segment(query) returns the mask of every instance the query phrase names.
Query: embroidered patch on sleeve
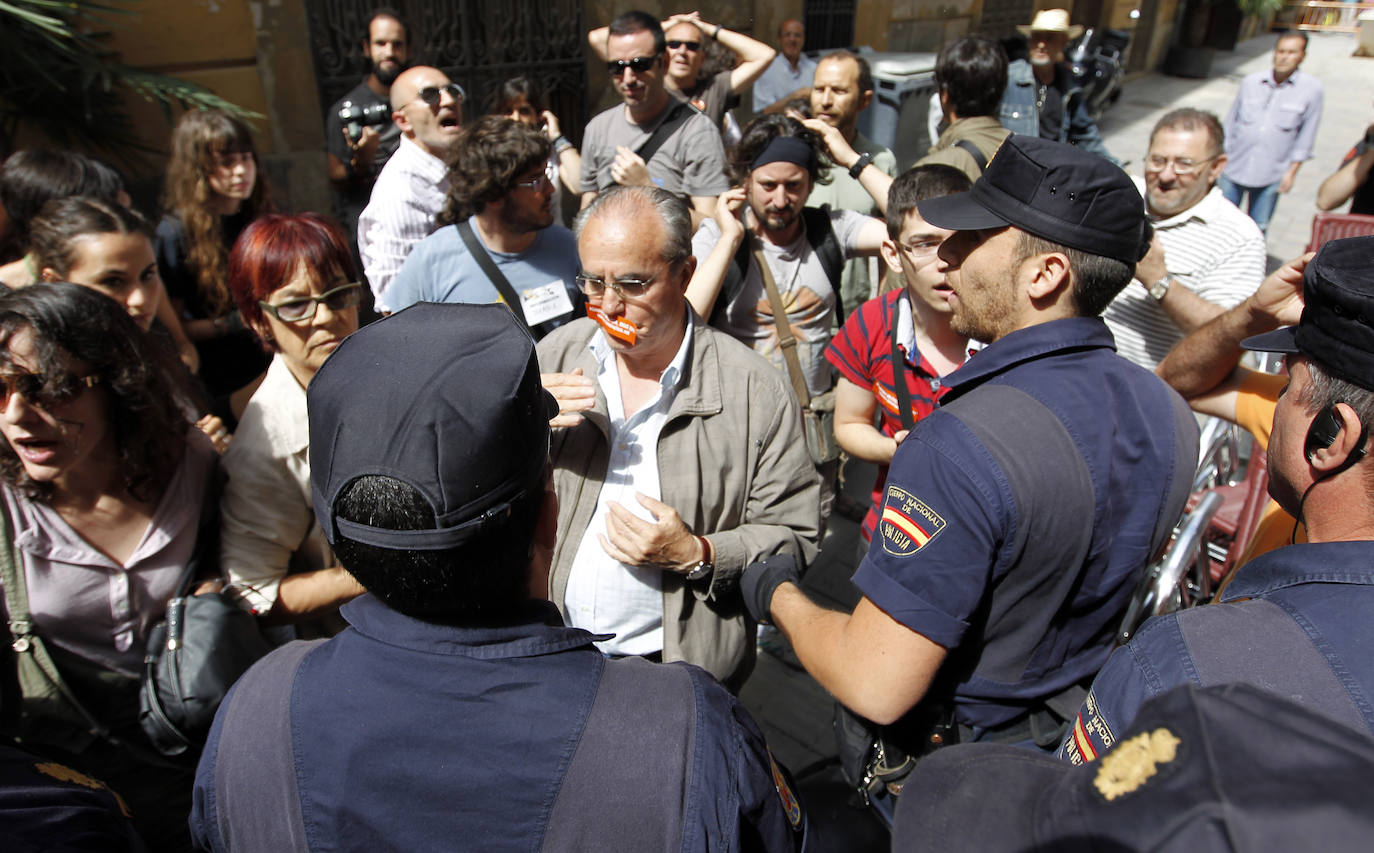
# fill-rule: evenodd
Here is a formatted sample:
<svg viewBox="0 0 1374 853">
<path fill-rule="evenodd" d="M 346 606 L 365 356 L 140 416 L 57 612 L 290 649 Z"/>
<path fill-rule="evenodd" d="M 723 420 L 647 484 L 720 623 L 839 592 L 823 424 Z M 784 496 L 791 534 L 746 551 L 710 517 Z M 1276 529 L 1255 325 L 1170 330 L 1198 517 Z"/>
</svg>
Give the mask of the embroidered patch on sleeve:
<svg viewBox="0 0 1374 853">
<path fill-rule="evenodd" d="M 888 485 L 878 528 L 882 539 L 883 550 L 895 556 L 904 557 L 917 553 L 946 527 L 946 521 L 919 499 L 898 486 Z"/>
</svg>

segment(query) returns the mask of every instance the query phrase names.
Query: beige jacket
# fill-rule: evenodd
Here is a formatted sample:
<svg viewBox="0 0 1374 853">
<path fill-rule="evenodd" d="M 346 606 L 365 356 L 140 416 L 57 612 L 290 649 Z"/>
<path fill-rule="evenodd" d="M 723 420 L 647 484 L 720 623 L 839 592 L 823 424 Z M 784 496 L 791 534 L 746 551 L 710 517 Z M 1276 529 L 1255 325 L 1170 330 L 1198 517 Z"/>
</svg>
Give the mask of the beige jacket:
<svg viewBox="0 0 1374 853">
<path fill-rule="evenodd" d="M 690 584 L 675 572 L 663 575 L 664 661 L 684 660 L 701 666 L 736 690 L 752 669 L 755 656 L 754 627 L 738 594 L 738 577 L 745 566 L 772 553 L 793 552 L 805 565 L 816 555 L 819 532 L 819 482 L 804 443 L 799 407 L 784 377 L 763 358 L 693 315 L 693 341 L 683 380 L 660 435 L 657 453 L 663 501 L 676 509 L 690 530 L 711 540 L 716 568 L 710 579 Z M 606 399 L 598 387 L 595 406 L 577 427 L 555 430 L 551 451 L 559 510 L 558 537 L 550 580 L 550 598 L 561 610 L 572 563 L 597 504 L 609 459 L 609 422 Z M 598 326 L 585 318 L 556 330 L 537 346 L 541 371 L 564 373 L 580 366 L 586 376 L 595 376 L 599 368 L 587 345 Z"/>
</svg>

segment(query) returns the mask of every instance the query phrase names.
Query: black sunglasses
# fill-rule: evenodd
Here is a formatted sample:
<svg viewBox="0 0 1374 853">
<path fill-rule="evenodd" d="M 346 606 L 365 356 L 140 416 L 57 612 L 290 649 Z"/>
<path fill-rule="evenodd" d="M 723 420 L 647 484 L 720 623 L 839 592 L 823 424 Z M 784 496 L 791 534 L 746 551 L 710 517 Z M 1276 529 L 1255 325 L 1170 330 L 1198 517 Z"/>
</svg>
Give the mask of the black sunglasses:
<svg viewBox="0 0 1374 853">
<path fill-rule="evenodd" d="M 100 382 L 100 376 L 79 377 L 69 373 L 62 373 L 49 376 L 22 371 L 10 373 L 0 373 L 0 407 L 8 406 L 12 396 L 17 393 L 21 395 L 32 405 L 47 409 L 72 400 L 86 389 L 94 386 Z"/>
<path fill-rule="evenodd" d="M 630 68 L 638 74 L 644 73 L 651 70 L 658 63 L 659 53 L 651 56 L 638 57 L 628 60 L 618 60 L 608 61 L 606 65 L 609 72 L 613 77 L 621 77 L 626 68 Z"/>
<path fill-rule="evenodd" d="M 423 100 L 431 109 L 439 107 L 442 97 L 442 93 L 447 92 L 455 102 L 462 103 L 465 99 L 465 92 L 459 84 L 451 82 L 442 86 L 427 86 L 417 91 L 417 100 Z"/>
<path fill-rule="evenodd" d="M 701 46 L 701 41 L 670 40 L 666 42 L 667 47 L 671 49 L 678 49 L 683 47 L 692 52 L 696 52 L 700 50 Z"/>
</svg>

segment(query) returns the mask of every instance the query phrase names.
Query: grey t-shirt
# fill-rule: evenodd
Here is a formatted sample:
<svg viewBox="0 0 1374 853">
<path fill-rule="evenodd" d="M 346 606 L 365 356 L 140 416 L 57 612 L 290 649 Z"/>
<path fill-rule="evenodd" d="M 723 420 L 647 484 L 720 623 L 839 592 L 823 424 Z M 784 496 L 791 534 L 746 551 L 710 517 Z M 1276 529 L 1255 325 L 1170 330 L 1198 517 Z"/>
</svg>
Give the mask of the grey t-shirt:
<svg viewBox="0 0 1374 853">
<path fill-rule="evenodd" d="M 708 117 L 693 108 L 693 113 L 657 150 L 647 164 L 650 177 L 657 186 L 679 196 L 716 196 L 730 187 L 725 172 L 725 153 L 719 130 Z M 583 142 L 581 182 L 583 192 L 604 190 L 614 184 L 610 173 L 618 145 L 633 150 L 643 144 L 662 120 L 668 116 L 675 101 L 671 100 L 662 117 L 652 125 L 640 126 L 628 122 L 624 105 L 617 105 L 595 116 L 587 127 Z"/>
</svg>

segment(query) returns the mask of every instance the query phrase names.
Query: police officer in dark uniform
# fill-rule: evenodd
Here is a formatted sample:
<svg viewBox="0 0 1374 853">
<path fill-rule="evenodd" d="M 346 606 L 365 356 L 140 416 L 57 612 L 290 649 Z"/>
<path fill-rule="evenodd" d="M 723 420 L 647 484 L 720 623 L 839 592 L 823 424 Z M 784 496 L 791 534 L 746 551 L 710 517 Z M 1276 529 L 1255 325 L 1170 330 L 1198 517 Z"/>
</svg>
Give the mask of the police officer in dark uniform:
<svg viewBox="0 0 1374 853">
<path fill-rule="evenodd" d="M 563 626 L 554 605 L 542 600 L 558 517 L 548 457 L 554 399 L 542 388 L 532 338 L 506 305 L 419 304 L 362 329 L 339 346 L 309 386 L 312 488 L 316 514 L 341 562 L 369 592 L 341 609 L 351 627 L 328 641 L 290 643 L 270 654 L 244 676 L 222 704 L 198 770 L 192 827 L 198 846 L 206 850 L 613 850 L 800 849 L 806 820 L 755 725 L 738 701 L 701 669 L 685 664 L 653 664 L 639 658 L 607 660 L 592 643 L 609 638 Z"/>
<path fill-rule="evenodd" d="M 1145 701 L 1176 686 L 1247 682 L 1284 695 L 1359 731 L 1374 731 L 1374 564 L 1374 464 L 1368 456 L 1368 437 L 1374 418 L 1374 236 L 1327 242 L 1303 272 L 1302 292 L 1306 304 L 1298 324 L 1244 340 L 1246 350 L 1284 352 L 1290 381 L 1276 404 L 1268 449 L 1269 494 L 1291 515 L 1305 524 L 1309 541 L 1268 552 L 1243 565 L 1216 604 L 1148 620 L 1128 645 L 1115 652 L 1101 671 L 1059 753 L 1073 764 L 1092 760 L 1117 741 Z M 1215 338 L 1243 325 L 1238 307 L 1192 333 Z"/>
<path fill-rule="evenodd" d="M 1100 311 L 1128 281 L 1150 242 L 1141 197 L 1125 174 L 1106 160 L 1058 142 L 1013 135 L 969 192 L 920 201 L 917 210 L 927 223 L 956 231 L 938 250 L 951 290 L 951 327 L 989 345 L 944 380 L 949 388 L 938 409 L 918 424 L 893 458 L 875 538 L 853 579 L 864 596 L 851 614 L 825 610 L 809 600 L 778 561 L 755 565 L 741 582 L 752 612 L 770 617 L 785 632 L 805 667 L 847 707 L 880 724 L 891 724 L 913 711 L 936 721 L 941 740 L 993 740 L 1053 747 L 1059 741 L 1049 707 L 1083 689 L 1110 653 L 1113 631 L 1142 567 L 1167 537 L 1188 493 L 1197 446 L 1197 426 L 1182 399 L 1153 375 L 1117 356 Z"/>
</svg>

